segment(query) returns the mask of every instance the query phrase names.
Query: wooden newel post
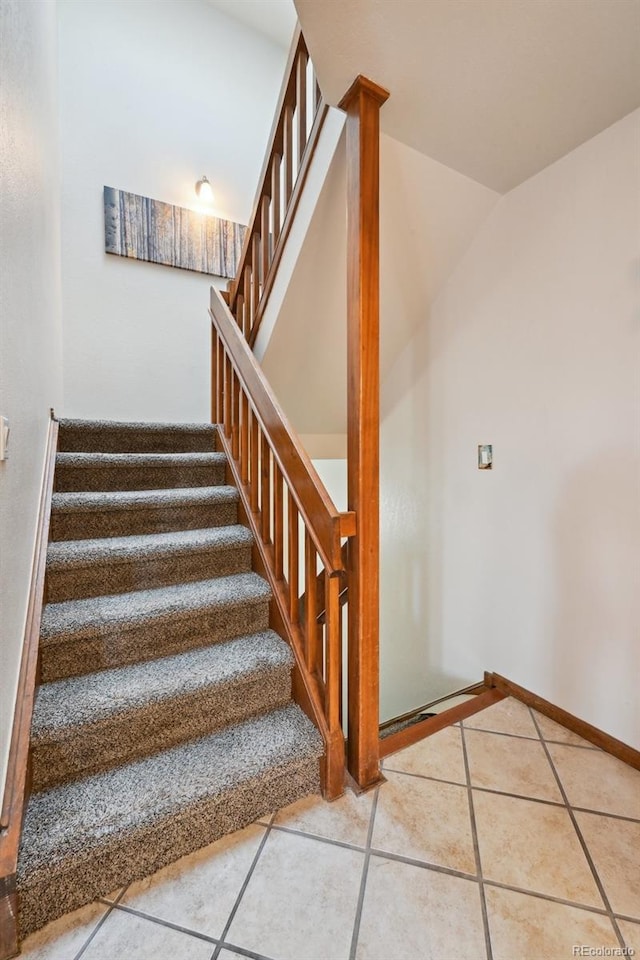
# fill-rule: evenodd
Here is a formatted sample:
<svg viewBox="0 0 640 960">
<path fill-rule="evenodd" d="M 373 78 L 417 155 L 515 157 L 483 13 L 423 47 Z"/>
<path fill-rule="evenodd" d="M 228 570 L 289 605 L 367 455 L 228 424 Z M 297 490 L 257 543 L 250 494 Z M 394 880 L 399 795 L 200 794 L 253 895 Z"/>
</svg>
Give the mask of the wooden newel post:
<svg viewBox="0 0 640 960">
<path fill-rule="evenodd" d="M 357 514 L 357 534 L 349 542 L 348 576 L 349 596 L 348 697 L 348 770 L 363 790 L 379 781 L 379 344 L 379 112 L 390 93 L 365 77 L 358 76 L 338 106 L 346 111 L 347 187 L 347 306 L 348 508 Z"/>
</svg>

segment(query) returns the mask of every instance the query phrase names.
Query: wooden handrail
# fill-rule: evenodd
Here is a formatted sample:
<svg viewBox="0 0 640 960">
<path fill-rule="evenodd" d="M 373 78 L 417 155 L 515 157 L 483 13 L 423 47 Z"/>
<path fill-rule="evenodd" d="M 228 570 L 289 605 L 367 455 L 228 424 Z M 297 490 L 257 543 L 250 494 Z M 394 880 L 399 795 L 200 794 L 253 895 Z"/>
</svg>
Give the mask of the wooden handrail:
<svg viewBox="0 0 640 960">
<path fill-rule="evenodd" d="M 350 512 L 340 512 L 333 504 L 319 476 L 295 432 L 289 423 L 259 365 L 229 314 L 229 310 L 219 292 L 212 287 L 210 313 L 229 360 L 247 398 L 251 401 L 255 417 L 265 438 L 268 442 L 283 478 L 294 499 L 297 508 L 305 524 L 313 534 L 322 562 L 333 574 L 344 570 L 341 539 L 355 534 L 355 515 Z"/>
<path fill-rule="evenodd" d="M 356 531 L 355 514 L 337 510 L 276 399 L 249 346 L 219 292 L 212 287 L 210 313 L 212 321 L 212 420 L 220 425 L 220 439 L 241 497 L 244 512 L 256 542 L 256 560 L 271 584 L 273 625 L 287 637 L 295 655 L 294 690 L 300 703 L 312 717 L 324 739 L 323 790 L 329 799 L 343 792 L 345 751 L 341 712 L 342 692 L 342 611 L 340 593 L 345 573 L 343 539 L 353 537 Z M 318 577 L 322 578 L 323 621 L 318 622 Z M 301 581 L 307 602 L 299 602 Z"/>
<path fill-rule="evenodd" d="M 328 109 L 321 95 L 303 35 L 298 26 L 294 34 L 249 225 L 246 233 L 236 276 L 229 286 L 229 305 L 239 327 L 250 344 L 254 344 L 287 238 L 290 231 L 304 184 Z M 311 110 L 306 109 L 311 98 Z"/>
<path fill-rule="evenodd" d="M 348 770 L 363 790 L 379 782 L 379 160 L 379 112 L 390 93 L 366 77 L 358 76 L 338 106 L 346 112 L 347 194 L 347 456 L 348 512 L 338 514 L 251 354 L 327 109 L 321 95 L 301 31 L 295 33 L 237 276 L 229 286 L 228 309 L 221 296 L 212 292 L 211 313 L 214 325 L 212 364 L 212 419 L 223 425 L 223 442 L 237 471 L 251 523 L 256 522 L 264 563 L 273 566 L 273 591 L 294 646 L 303 645 L 304 668 L 319 685 L 333 742 L 340 739 L 341 668 L 341 607 L 348 603 Z M 341 542 L 349 537 L 346 564 Z M 313 108 L 308 112 L 308 89 Z M 319 559 L 323 570 L 314 570 Z"/>
</svg>

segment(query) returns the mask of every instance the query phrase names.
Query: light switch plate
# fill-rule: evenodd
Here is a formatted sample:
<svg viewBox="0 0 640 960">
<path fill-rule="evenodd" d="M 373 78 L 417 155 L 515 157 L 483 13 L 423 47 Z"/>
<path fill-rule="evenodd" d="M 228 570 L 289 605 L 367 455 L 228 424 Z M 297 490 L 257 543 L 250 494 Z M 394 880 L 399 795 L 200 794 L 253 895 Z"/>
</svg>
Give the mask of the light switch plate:
<svg viewBox="0 0 640 960">
<path fill-rule="evenodd" d="M 492 444 L 486 445 L 478 445 L 478 469 L 483 470 L 491 470 L 493 461 Z"/>
<path fill-rule="evenodd" d="M 10 428 L 9 427 L 9 421 L 7 417 L 1 416 L 0 419 L 0 461 L 5 461 L 8 457 L 8 449 Z"/>
</svg>

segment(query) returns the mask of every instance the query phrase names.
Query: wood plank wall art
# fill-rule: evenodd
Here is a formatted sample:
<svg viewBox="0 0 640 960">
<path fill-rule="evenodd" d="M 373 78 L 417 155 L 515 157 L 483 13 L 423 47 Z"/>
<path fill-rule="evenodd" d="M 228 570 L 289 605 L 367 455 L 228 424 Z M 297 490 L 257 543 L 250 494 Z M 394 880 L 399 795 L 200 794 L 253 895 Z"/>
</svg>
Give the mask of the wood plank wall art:
<svg viewBox="0 0 640 960">
<path fill-rule="evenodd" d="M 112 254 L 227 278 L 235 277 L 241 253 L 246 227 L 238 223 L 113 188 L 104 186 L 105 251 Z"/>
</svg>

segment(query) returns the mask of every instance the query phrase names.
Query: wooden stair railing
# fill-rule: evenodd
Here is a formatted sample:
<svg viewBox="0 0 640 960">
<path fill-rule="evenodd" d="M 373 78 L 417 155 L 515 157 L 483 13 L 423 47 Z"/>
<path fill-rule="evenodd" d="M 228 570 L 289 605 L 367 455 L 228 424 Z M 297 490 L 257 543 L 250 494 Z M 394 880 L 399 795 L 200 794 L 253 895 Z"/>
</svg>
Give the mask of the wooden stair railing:
<svg viewBox="0 0 640 960">
<path fill-rule="evenodd" d="M 246 233 L 237 273 L 229 288 L 229 306 L 239 326 L 250 345 L 254 344 L 287 238 L 289 233 L 311 161 L 328 108 L 321 95 L 303 35 L 298 26 L 294 35 L 249 226 Z"/>
<path fill-rule="evenodd" d="M 379 154 L 379 112 L 390 93 L 364 76 L 357 77 L 338 106 L 346 112 L 347 198 L 347 432 L 348 514 L 353 517 L 353 535 L 340 526 L 342 537 L 349 536 L 346 571 L 333 532 L 335 553 L 329 553 L 324 538 L 327 517 L 318 528 L 320 515 L 304 515 L 310 554 L 305 563 L 305 579 L 317 554 L 321 559 L 326 580 L 326 598 L 314 579 L 303 585 L 305 636 L 299 633 L 296 641 L 311 665 L 311 675 L 322 680 L 320 632 L 332 638 L 339 618 L 330 611 L 348 601 L 348 770 L 360 789 L 367 789 L 379 782 Z M 240 479 L 250 493 L 250 512 L 260 512 L 261 536 L 272 553 L 276 582 L 282 580 L 282 546 L 269 533 L 282 525 L 283 509 L 277 505 L 272 516 L 261 508 L 262 489 L 283 488 L 282 461 L 293 443 L 304 472 L 288 479 L 303 482 L 305 492 L 319 480 L 292 431 L 278 427 L 259 436 L 260 406 L 254 396 L 255 416 L 250 413 L 245 372 L 230 365 L 229 338 L 236 344 L 236 358 L 247 360 L 237 345 L 243 341 L 253 348 L 328 107 L 322 97 L 300 28 L 295 32 L 250 224 L 245 238 L 238 271 L 226 294 L 212 294 L 216 315 L 227 304 L 237 326 L 221 349 L 221 332 L 215 334 L 212 382 L 214 392 L 213 417 L 225 415 L 225 442 L 245 474 Z M 300 603 L 294 580 L 287 581 L 289 592 L 288 608 L 293 632 L 300 627 Z M 317 689 L 319 699 L 337 682 L 338 658 Z M 338 697 L 331 693 L 331 730 L 337 738 Z M 281 421 L 286 422 L 265 381 L 261 380 Z M 289 488 L 286 502 L 299 511 L 300 502 Z M 335 510 L 321 484 L 323 509 Z M 257 449 L 265 442 L 265 455 L 248 453 L 246 448 Z M 261 473 L 261 462 L 272 463 L 278 466 Z M 333 649 L 334 640 L 326 640 L 325 647 Z"/>
<path fill-rule="evenodd" d="M 342 794 L 344 787 L 345 745 L 341 720 L 342 682 L 342 612 L 340 596 L 344 572 L 342 540 L 355 535 L 355 514 L 337 510 L 280 407 L 253 354 L 219 291 L 211 289 L 212 349 L 212 420 L 221 425 L 220 438 L 241 498 L 244 517 L 255 535 L 257 566 L 269 580 L 273 595 L 271 623 L 285 633 L 295 655 L 294 695 L 321 732 L 325 743 L 323 792 L 330 800 Z M 317 577 L 323 576 L 323 622 L 318 621 Z M 302 613 L 299 598 L 302 589 L 307 599 Z"/>
</svg>

